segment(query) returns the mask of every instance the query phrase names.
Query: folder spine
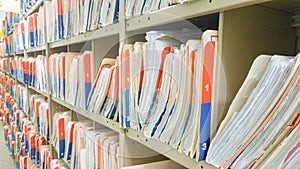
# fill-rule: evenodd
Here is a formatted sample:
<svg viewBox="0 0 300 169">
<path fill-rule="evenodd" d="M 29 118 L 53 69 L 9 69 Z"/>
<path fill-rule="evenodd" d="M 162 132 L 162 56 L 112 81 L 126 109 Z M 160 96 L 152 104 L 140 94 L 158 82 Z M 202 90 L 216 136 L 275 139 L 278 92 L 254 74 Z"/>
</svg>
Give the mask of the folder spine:
<svg viewBox="0 0 300 169">
<path fill-rule="evenodd" d="M 200 152 L 199 156 L 198 161 L 205 160 L 210 144 L 211 122 L 211 116 L 212 94 L 212 88 L 214 73 L 213 75 L 214 70 L 215 48 L 215 43 L 213 40 L 212 42 L 213 36 L 210 36 L 210 41 L 206 44 L 204 44 L 203 55 L 204 59 L 203 61 L 202 90 L 202 97 L 200 127 Z"/>
</svg>

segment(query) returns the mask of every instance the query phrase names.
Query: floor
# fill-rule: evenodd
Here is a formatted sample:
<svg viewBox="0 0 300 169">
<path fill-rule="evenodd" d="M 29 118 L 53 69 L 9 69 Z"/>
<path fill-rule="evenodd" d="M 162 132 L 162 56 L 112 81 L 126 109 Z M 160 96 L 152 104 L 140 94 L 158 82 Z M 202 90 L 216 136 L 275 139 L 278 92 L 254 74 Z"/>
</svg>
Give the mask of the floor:
<svg viewBox="0 0 300 169">
<path fill-rule="evenodd" d="M 8 149 L 5 143 L 4 139 L 4 135 L 3 131 L 4 133 L 2 122 L 1 120 L 0 125 L 0 169 L 15 169 L 15 163 L 13 158 L 8 150 Z"/>
</svg>

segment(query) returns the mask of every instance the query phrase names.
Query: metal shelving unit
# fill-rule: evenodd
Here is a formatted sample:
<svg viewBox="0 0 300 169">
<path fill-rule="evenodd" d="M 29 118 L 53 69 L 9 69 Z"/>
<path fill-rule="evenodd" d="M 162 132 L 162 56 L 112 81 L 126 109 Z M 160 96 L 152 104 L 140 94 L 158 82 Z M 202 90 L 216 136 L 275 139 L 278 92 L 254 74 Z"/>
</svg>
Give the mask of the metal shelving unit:
<svg viewBox="0 0 300 169">
<path fill-rule="evenodd" d="M 281 24 L 276 25 L 277 21 L 274 18 L 279 15 L 288 20 L 290 15 L 284 14 L 280 11 L 265 8 L 260 5 L 254 5 L 268 2 L 273 0 L 196 0 L 192 2 L 169 7 L 164 9 L 129 19 L 125 19 L 124 14 L 124 4 L 120 4 L 119 23 L 115 24 L 76 36 L 48 43 L 45 45 L 34 48 L 13 53 L 13 55 L 22 55 L 27 56 L 27 53 L 44 52 L 43 54 L 47 56 L 53 53 L 62 52 L 78 52 L 76 47 L 71 47 L 74 45 L 91 42 L 91 50 L 93 51 L 92 66 L 92 81 L 94 81 L 99 66 L 103 57 L 115 57 L 119 54 L 117 50 L 108 52 L 106 48 L 119 43 L 130 41 L 143 40 L 138 37 L 130 37 L 136 32 L 143 34 L 149 30 L 154 30 L 163 25 L 175 23 L 184 19 L 191 19 L 199 17 L 204 17 L 210 14 L 217 14 L 219 17 L 217 24 L 219 28 L 219 35 L 218 56 L 223 65 L 229 87 L 227 91 L 229 95 L 227 100 L 222 102 L 225 106 L 225 111 L 236 93 L 254 58 L 261 52 L 276 52 L 289 54 L 290 52 L 285 46 L 267 45 L 267 42 L 281 44 L 287 41 L 292 41 L 288 34 L 289 32 L 282 31 L 279 37 L 273 37 L 270 33 L 266 35 L 266 32 L 256 32 L 257 27 L 268 28 L 271 23 L 274 27 L 271 31 L 271 33 L 281 29 Z M 91 120 L 95 123 L 120 133 L 120 138 L 123 141 L 131 140 L 160 154 L 178 163 L 187 168 L 215 169 L 204 161 L 198 162 L 185 154 L 180 152 L 176 149 L 158 140 L 145 137 L 141 132 L 130 129 L 122 129 L 119 124 L 98 114 L 76 107 L 64 100 L 57 98 L 50 94 L 50 90 L 48 85 L 48 92 L 40 91 L 34 87 L 30 87 L 18 80 L 18 82 L 26 86 L 31 90 L 48 98 L 51 118 L 57 109 L 51 107 L 61 106 L 78 113 L 78 115 Z M 42 4 L 44 0 L 39 0 L 28 12 L 25 16 L 26 17 L 37 11 Z M 218 89 L 214 93 L 214 99 L 218 98 L 222 89 L 221 84 L 215 82 Z M 266 36 L 267 41 L 259 42 L 255 41 L 259 36 Z M 261 51 L 257 46 L 264 46 L 266 51 Z M 257 24 L 239 24 L 246 21 L 255 23 Z M 247 37 L 247 42 L 243 42 L 243 37 Z M 52 120 L 50 117 L 50 128 L 52 128 Z M 286 38 L 286 41 L 281 42 L 282 37 Z M 218 111 L 219 107 L 214 107 L 213 110 Z M 219 66 L 216 71 L 222 71 Z M 255 32 L 257 36 L 252 36 Z M 237 65 L 233 69 L 232 65 Z M 239 58 L 242 56 L 250 56 L 246 57 Z M 121 146 L 126 146 L 122 143 Z"/>
</svg>

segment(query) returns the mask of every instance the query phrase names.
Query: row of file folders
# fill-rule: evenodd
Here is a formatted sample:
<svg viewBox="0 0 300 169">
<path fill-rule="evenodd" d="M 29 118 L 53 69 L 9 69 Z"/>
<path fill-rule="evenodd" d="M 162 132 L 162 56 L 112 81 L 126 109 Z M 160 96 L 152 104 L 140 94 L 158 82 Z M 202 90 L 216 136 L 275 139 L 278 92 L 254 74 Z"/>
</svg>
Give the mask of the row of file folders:
<svg viewBox="0 0 300 169">
<path fill-rule="evenodd" d="M 209 146 L 213 130 L 217 125 L 211 117 L 220 117 L 215 112 L 211 112 L 214 70 L 217 54 L 216 49 L 218 36 L 216 31 L 209 30 L 202 33 L 198 31 L 184 30 L 185 31 L 148 32 L 146 38 L 148 42 L 137 42 L 133 44 L 126 44 L 121 46 L 119 56 L 115 59 L 105 58 L 102 62 L 93 84 L 91 82 L 91 63 L 92 51 L 86 51 L 82 53 L 61 53 L 49 55 L 49 66 L 47 71 L 43 62 L 36 62 L 44 57 L 32 58 L 26 58 L 2 59 L 0 63 L 2 70 L 7 68 L 12 72 L 16 72 L 24 79 L 26 75 L 24 68 L 35 67 L 35 77 L 34 87 L 38 88 L 49 85 L 51 94 L 55 97 L 62 99 L 75 106 L 117 121 L 122 128 L 131 128 L 143 132 L 145 136 L 160 140 L 183 152 L 199 161 L 204 160 Z M 45 84 L 46 73 L 48 72 L 50 84 Z M 21 66 L 26 64 L 30 66 Z"/>
<path fill-rule="evenodd" d="M 19 109 L 20 103 L 9 93 L 7 91 L 3 86 L 10 86 L 10 84 L 5 84 L 6 82 L 1 84 L 0 88 L 1 98 L 0 102 L 1 110 L 0 115 L 4 120 L 4 137 L 8 144 L 8 148 L 16 160 L 16 168 L 20 169 L 35 168 L 51 169 L 68 167 L 67 162 L 71 163 L 71 168 L 106 168 L 115 169 L 120 168 L 119 164 L 119 134 L 108 129 L 100 130 L 94 130 L 92 121 L 79 121 L 81 122 L 71 121 L 71 112 L 59 112 L 54 115 L 53 119 L 53 133 L 51 139 L 49 136 L 49 111 L 48 104 L 44 96 L 34 94 L 30 95 L 30 107 L 27 118 L 23 109 Z M 53 159 L 51 155 L 51 145 L 49 145 L 50 139 L 58 155 L 58 159 Z"/>
<path fill-rule="evenodd" d="M 0 31 L 2 32 L 1 36 L 7 36 L 14 30 L 12 29 L 14 24 L 19 22 L 20 20 L 20 16 L 22 15 L 11 12 L 5 12 L 4 15 L 4 20 L 2 20 L 2 24 L 1 29 Z"/>
<path fill-rule="evenodd" d="M 52 54 L 49 58 L 49 73 L 51 94 L 76 106 L 118 121 L 123 128 L 132 128 L 142 132 L 147 137 L 154 138 L 166 143 L 198 160 L 204 160 L 218 167 L 227 168 L 243 168 L 252 167 L 271 168 L 278 166 L 285 168 L 298 167 L 299 115 L 299 57 L 272 56 L 261 56 L 256 59 L 244 83 L 232 103 L 226 116 L 216 134 L 212 134 L 217 125 L 215 117 L 222 117 L 218 112 L 211 111 L 213 106 L 212 95 L 214 90 L 215 70 L 217 60 L 217 31 L 206 31 L 202 33 L 186 30 L 181 32 L 176 31 L 160 32 L 156 31 L 148 32 L 146 38 L 148 42 L 137 42 L 133 44 L 125 44 L 120 47 L 119 56 L 115 59 L 107 59 L 103 60 L 93 85 L 91 82 L 91 51 L 86 51 L 82 53 L 68 53 Z M 57 116 L 69 116 L 63 113 Z M 190 40 L 195 38 L 200 40 Z"/>
<path fill-rule="evenodd" d="M 89 31 L 93 30 L 110 25 L 119 21 L 119 0 L 78 0 L 55 0 L 51 1 L 45 1 L 47 21 L 47 25 L 48 43 L 59 39 L 65 38 Z"/>
<path fill-rule="evenodd" d="M 12 13 L 7 13 L 2 25 L 2 30 L 7 36 L 9 31 L 14 33 L 4 39 L 5 43 L 5 49 L 6 53 L 19 51 L 25 49 L 30 49 L 38 46 L 45 45 L 46 42 L 50 42 L 74 36 L 116 23 L 119 21 L 119 0 L 54 0 L 50 1 L 44 1 L 44 4 L 39 7 L 38 12 L 33 13 L 25 19 L 20 19 L 20 15 Z M 154 11 L 162 9 L 175 4 L 187 2 L 191 0 L 185 0 L 181 1 L 175 0 L 143 0 L 135 2 L 134 0 L 126 0 L 125 5 L 126 17 L 128 18 L 145 14 Z M 25 12 L 36 3 L 36 1 L 22 0 L 20 1 L 21 13 Z M 46 37 L 46 31 L 47 33 L 47 40 Z"/>
<path fill-rule="evenodd" d="M 19 20 L 12 25 L 12 27 L 13 33 L 8 36 L 4 37 L 5 51 L 7 53 L 20 51 L 26 49 L 33 49 L 36 47 L 41 46 L 46 44 L 46 29 L 45 12 L 43 6 L 41 6 L 37 12 L 28 16 L 26 20 L 24 19 Z"/>
<path fill-rule="evenodd" d="M 47 88 L 46 83 L 46 72 L 47 74 L 46 65 L 46 60 L 47 60 L 46 56 L 39 55 L 36 57 L 24 57 L 18 56 L 10 58 L 4 58 L 0 59 L 0 70 L 4 72 L 8 72 L 20 81 L 29 86 L 34 87 L 39 90 L 45 92 Z"/>
<path fill-rule="evenodd" d="M 10 152 L 15 158 L 17 169 L 32 169 L 41 168 L 46 169 L 69 168 L 69 166 L 72 168 L 106 168 L 115 169 L 120 168 L 119 141 L 119 134 L 108 129 L 94 130 L 92 121 L 80 121 L 82 122 L 71 121 L 70 112 L 59 112 L 54 115 L 53 120 L 53 134 L 51 139 L 54 147 L 59 159 L 52 159 L 51 154 L 51 145 L 49 145 L 49 135 L 48 104 L 43 96 L 34 94 L 30 95 L 30 114 L 35 114 L 28 117 L 25 116 L 24 111 L 18 108 L 19 102 L 14 99 L 6 90 L 3 86 L 11 86 L 8 82 L 1 81 L 0 92 L 0 103 L 1 109 L 0 114 L 3 119 L 4 131 L 4 138 L 7 143 Z M 169 160 L 140 165 L 125 167 L 122 169 L 137 168 L 150 168 L 155 166 L 162 167 L 166 169 L 183 169 L 183 167 Z M 68 166 L 66 162 L 70 163 Z"/>
</svg>

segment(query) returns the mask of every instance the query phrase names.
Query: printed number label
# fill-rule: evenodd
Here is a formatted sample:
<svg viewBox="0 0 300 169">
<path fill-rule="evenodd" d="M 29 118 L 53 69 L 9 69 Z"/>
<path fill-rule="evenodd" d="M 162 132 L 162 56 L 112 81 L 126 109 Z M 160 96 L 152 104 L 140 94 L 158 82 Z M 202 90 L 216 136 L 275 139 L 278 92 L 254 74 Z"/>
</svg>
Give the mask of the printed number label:
<svg viewBox="0 0 300 169">
<path fill-rule="evenodd" d="M 207 145 L 208 144 L 204 143 L 202 145 L 202 149 L 204 152 L 207 148 Z"/>
<path fill-rule="evenodd" d="M 209 84 L 206 84 L 205 87 L 207 93 L 209 90 Z"/>
</svg>

